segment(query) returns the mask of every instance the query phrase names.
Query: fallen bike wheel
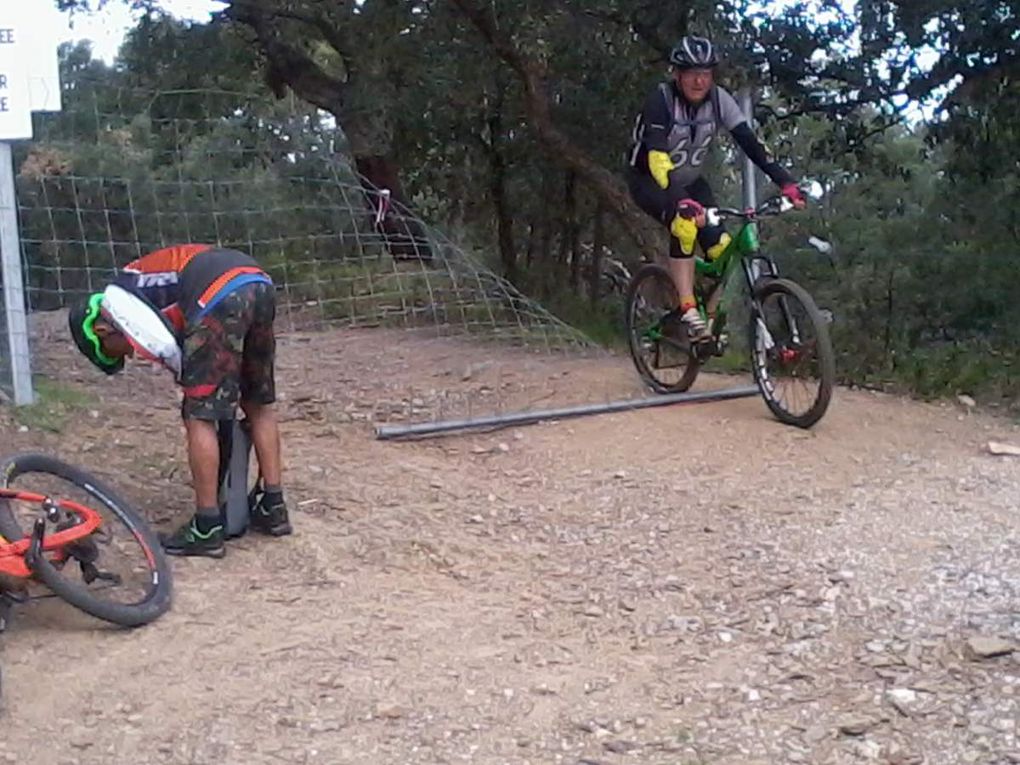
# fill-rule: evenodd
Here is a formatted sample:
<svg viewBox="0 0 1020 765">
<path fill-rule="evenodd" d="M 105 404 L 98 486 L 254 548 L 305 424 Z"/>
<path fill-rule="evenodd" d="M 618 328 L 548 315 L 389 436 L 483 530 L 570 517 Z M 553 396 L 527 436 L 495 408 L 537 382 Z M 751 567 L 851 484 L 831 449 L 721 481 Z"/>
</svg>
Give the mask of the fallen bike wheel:
<svg viewBox="0 0 1020 765">
<path fill-rule="evenodd" d="M 84 471 L 46 455 L 27 453 L 13 456 L 0 463 L 0 486 L 78 503 L 96 511 L 103 518 L 100 526 L 88 536 L 72 543 L 58 553 L 48 552 L 26 556 L 26 562 L 35 577 L 64 601 L 97 618 L 125 627 L 135 627 L 151 622 L 169 609 L 172 599 L 172 577 L 170 565 L 155 535 L 138 513 L 111 488 Z M 42 517 L 39 504 L 17 500 L 0 500 L 0 535 L 11 541 L 21 540 L 31 531 L 33 522 Z M 58 509 L 46 521 L 46 535 L 69 528 L 81 520 L 74 513 Z"/>
</svg>

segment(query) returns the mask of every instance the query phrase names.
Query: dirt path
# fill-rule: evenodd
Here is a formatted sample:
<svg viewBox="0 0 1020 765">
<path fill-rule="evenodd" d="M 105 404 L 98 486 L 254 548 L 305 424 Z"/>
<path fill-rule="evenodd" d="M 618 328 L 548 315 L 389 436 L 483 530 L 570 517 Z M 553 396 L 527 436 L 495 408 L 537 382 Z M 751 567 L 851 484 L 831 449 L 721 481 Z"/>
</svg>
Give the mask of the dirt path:
<svg viewBox="0 0 1020 765">
<path fill-rule="evenodd" d="M 4 684 L 0 761 L 46 763 L 658 763 L 671 765 L 797 763 L 1020 763 L 1020 653 L 977 660 L 966 645 L 975 636 L 1020 641 L 1020 537 L 1015 511 L 1020 463 L 982 453 L 988 439 L 1020 440 L 1013 424 L 958 409 L 841 390 L 827 418 L 809 434 L 781 427 L 758 399 L 636 412 L 423 442 L 379 443 L 365 420 L 387 385 L 397 401 L 407 387 L 484 386 L 467 347 L 455 341 L 385 341 L 385 355 L 373 335 L 335 336 L 336 350 L 310 364 L 305 340 L 283 343 L 281 367 L 288 492 L 298 533 L 284 540 L 247 537 L 233 544 L 225 560 L 175 560 L 176 606 L 156 624 L 128 633 L 110 630 L 56 601 L 23 606 L 2 641 Z M 100 398 L 56 435 L 1 421 L 7 450 L 38 448 L 86 465 L 122 488 L 160 528 L 187 512 L 186 466 L 172 388 L 150 370 L 134 369 L 100 389 Z M 632 391 L 634 382 L 624 363 L 534 360 L 518 365 L 511 392 L 533 396 L 560 384 Z M 71 384 L 97 379 L 54 349 L 41 367 Z"/>
</svg>

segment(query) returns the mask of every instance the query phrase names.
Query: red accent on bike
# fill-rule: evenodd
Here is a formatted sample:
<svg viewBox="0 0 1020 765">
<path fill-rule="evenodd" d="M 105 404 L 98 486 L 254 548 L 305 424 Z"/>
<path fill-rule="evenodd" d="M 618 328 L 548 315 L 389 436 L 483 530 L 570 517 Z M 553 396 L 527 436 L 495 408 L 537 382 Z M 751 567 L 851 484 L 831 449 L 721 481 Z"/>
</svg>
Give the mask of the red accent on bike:
<svg viewBox="0 0 1020 765">
<path fill-rule="evenodd" d="M 60 500 L 55 503 L 61 508 L 75 514 L 81 518 L 82 522 L 70 528 L 44 536 L 42 543 L 42 550 L 63 552 L 63 548 L 93 533 L 103 523 L 99 512 L 70 500 Z M 31 537 L 27 534 L 21 540 L 0 545 L 0 573 L 19 578 L 31 577 L 32 573 L 25 562 L 24 557 L 31 544 Z M 44 495 L 0 488 L 0 500 L 16 500 L 40 504 L 48 498 Z"/>
<path fill-rule="evenodd" d="M 790 363 L 796 361 L 800 355 L 799 351 L 793 349 L 785 348 L 780 351 L 780 360 L 784 363 Z"/>
</svg>

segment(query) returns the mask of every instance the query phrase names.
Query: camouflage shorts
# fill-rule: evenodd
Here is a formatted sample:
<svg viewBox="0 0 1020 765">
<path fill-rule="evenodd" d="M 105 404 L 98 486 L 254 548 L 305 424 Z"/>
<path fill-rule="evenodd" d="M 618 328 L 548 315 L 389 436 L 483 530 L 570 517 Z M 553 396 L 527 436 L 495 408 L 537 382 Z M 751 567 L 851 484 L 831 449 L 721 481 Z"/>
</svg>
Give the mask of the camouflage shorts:
<svg viewBox="0 0 1020 765">
<path fill-rule="evenodd" d="M 185 419 L 220 420 L 233 418 L 239 401 L 267 404 L 275 401 L 274 363 L 275 355 L 275 338 L 273 327 L 275 316 L 275 296 L 272 284 L 254 283 L 242 286 L 217 303 L 210 311 L 185 330 L 183 341 L 182 377 L 181 384 L 184 390 L 182 413 Z"/>
</svg>

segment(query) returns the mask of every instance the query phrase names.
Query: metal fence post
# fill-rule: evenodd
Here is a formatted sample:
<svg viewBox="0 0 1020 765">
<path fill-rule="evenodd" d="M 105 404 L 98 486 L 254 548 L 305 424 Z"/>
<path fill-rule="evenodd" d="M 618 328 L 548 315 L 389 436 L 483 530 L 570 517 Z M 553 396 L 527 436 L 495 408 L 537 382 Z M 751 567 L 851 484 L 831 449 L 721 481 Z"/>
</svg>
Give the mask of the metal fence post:
<svg viewBox="0 0 1020 765">
<path fill-rule="evenodd" d="M 28 405 L 34 402 L 30 362 L 25 296 L 22 269 L 13 159 L 11 144 L 7 142 L 0 142 L 0 264 L 2 275 L 7 336 L 14 401 L 15 405 Z"/>
</svg>

